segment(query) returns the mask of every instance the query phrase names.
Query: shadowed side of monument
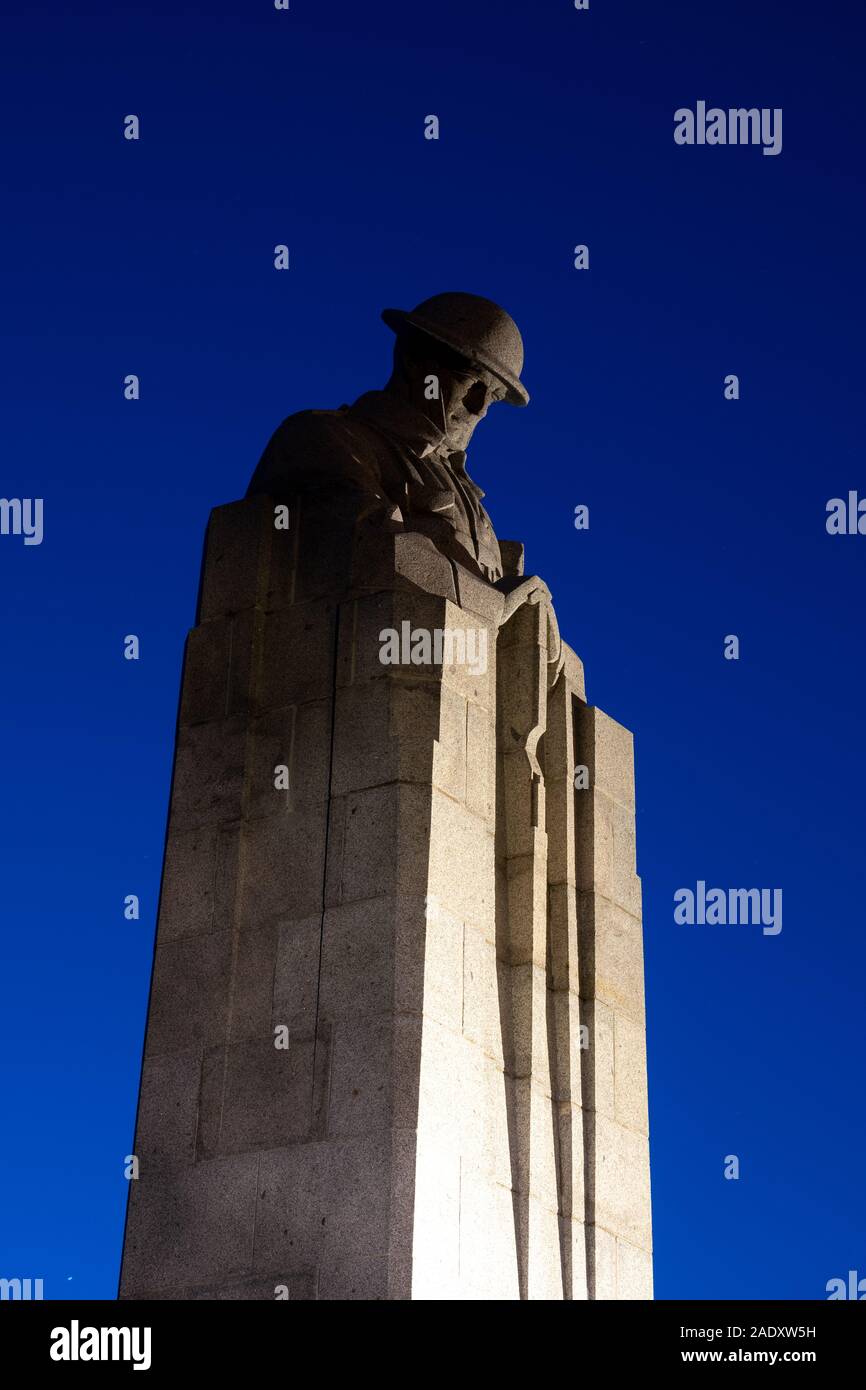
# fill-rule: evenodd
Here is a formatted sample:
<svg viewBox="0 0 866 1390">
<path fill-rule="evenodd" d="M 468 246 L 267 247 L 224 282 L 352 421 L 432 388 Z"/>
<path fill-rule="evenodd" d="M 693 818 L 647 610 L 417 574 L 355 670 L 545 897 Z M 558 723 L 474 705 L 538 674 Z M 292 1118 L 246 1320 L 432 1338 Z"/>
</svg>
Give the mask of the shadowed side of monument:
<svg viewBox="0 0 866 1390">
<path fill-rule="evenodd" d="M 358 633 L 390 616 L 388 594 L 359 596 L 341 613 L 336 591 L 348 589 L 352 526 L 341 528 L 338 508 L 308 499 L 294 508 L 289 534 L 274 529 L 274 505 L 260 498 L 215 511 L 208 534 L 199 620 L 188 641 L 136 1140 L 141 1175 L 131 1189 L 122 1285 L 124 1296 L 273 1298 L 279 1284 L 293 1297 L 408 1296 L 408 1270 L 393 1263 L 411 1242 L 396 1239 L 401 1209 L 410 1222 L 412 1145 L 401 1137 L 415 1128 L 419 1023 L 400 991 L 424 962 L 412 956 L 425 922 L 426 847 L 434 737 L 421 738 L 421 709 Z M 412 722 L 412 748 L 391 729 Z M 275 769 L 287 768 L 287 788 L 275 787 Z"/>
</svg>

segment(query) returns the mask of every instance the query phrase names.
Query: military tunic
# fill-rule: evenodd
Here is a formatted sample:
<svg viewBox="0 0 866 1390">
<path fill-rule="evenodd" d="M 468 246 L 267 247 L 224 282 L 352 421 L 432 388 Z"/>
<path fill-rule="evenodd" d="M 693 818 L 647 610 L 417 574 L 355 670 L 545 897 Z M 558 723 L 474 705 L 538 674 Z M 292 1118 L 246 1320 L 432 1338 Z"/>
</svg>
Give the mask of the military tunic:
<svg viewBox="0 0 866 1390">
<path fill-rule="evenodd" d="M 348 483 L 389 510 L 408 529 L 428 535 L 442 552 L 492 582 L 502 578 L 502 563 L 497 538 L 482 501 L 484 494 L 466 473 L 464 452 L 451 450 L 443 431 L 412 405 L 388 391 L 370 391 L 351 404 L 332 411 L 305 411 L 288 417 L 272 436 L 247 491 L 277 496 L 309 486 Z"/>
</svg>

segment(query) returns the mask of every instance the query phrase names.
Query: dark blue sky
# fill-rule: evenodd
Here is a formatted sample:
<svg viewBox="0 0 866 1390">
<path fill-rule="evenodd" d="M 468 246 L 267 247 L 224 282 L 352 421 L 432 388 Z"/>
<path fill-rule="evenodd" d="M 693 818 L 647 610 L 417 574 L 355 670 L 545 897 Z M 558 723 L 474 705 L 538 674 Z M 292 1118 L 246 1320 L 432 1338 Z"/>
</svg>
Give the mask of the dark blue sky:
<svg viewBox="0 0 866 1390">
<path fill-rule="evenodd" d="M 468 460 L 501 536 L 525 539 L 528 567 L 550 583 L 564 636 L 586 662 L 588 698 L 636 732 L 639 873 L 643 875 L 657 1296 L 664 1298 L 824 1298 L 827 1279 L 866 1268 L 863 1185 L 864 775 L 863 698 L 866 537 L 828 537 L 826 500 L 866 486 L 863 444 L 863 18 L 854 3 L 593 0 L 582 14 L 570 2 L 294 0 L 287 14 L 266 1 L 9 7 L 0 62 L 5 210 L 2 221 L 3 497 L 44 497 L 45 539 L 37 548 L 0 536 L 3 621 L 0 1048 L 0 1276 L 44 1277 L 46 1298 L 115 1296 L 168 794 L 182 643 L 192 619 L 207 510 L 241 495 L 268 435 L 288 412 L 343 403 L 387 377 L 391 338 L 377 314 L 451 288 L 492 296 L 510 309 L 524 332 L 529 409 L 498 407 L 479 430 Z M 701 99 L 712 105 L 783 108 L 783 152 L 674 145 L 673 111 Z M 784 890 L 784 930 L 676 926 L 672 894 L 696 883 Z M 123 920 L 125 894 L 141 894 L 142 921 Z M 124 634 L 141 636 L 141 661 L 122 660 Z M 141 401 L 122 400 L 125 374 L 141 376 Z M 572 269 L 574 244 L 590 245 L 590 272 Z M 273 270 L 274 244 L 290 245 L 291 271 Z M 740 662 L 722 659 L 725 634 L 741 637 Z M 126 114 L 141 116 L 140 142 L 121 137 Z M 725 374 L 740 375 L 741 400 L 723 400 Z M 590 505 L 590 531 L 574 531 L 575 504 Z M 728 1153 L 740 1156 L 740 1181 L 722 1179 Z M 441 120 L 439 143 L 422 138 L 428 113 Z"/>
</svg>

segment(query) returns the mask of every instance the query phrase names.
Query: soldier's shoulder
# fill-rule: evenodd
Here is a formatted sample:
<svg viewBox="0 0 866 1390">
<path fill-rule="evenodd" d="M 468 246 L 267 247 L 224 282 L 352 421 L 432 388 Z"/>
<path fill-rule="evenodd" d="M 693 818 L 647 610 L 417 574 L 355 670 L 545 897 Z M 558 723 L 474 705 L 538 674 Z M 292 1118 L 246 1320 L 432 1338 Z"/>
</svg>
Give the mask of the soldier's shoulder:
<svg viewBox="0 0 866 1390">
<path fill-rule="evenodd" d="M 345 418 L 347 411 L 346 406 L 335 409 L 310 409 L 294 413 L 283 420 L 275 432 L 274 439 L 278 438 L 288 444 L 331 438 L 335 435 L 343 435 L 346 431 Z"/>
<path fill-rule="evenodd" d="M 338 477 L 357 466 L 357 456 L 366 459 L 371 452 L 365 439 L 359 437 L 356 427 L 348 420 L 348 406 L 331 410 L 312 409 L 291 414 L 280 424 L 270 439 L 252 479 L 248 492 L 273 492 L 275 488 L 291 483 L 315 482 L 323 477 Z"/>
</svg>

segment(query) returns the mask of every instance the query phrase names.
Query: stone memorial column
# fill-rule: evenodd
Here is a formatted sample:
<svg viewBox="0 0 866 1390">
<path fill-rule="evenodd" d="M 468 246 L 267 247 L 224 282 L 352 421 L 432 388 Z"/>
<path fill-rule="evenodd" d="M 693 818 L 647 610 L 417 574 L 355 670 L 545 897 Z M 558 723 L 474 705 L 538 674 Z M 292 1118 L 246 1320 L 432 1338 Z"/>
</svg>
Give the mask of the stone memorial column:
<svg viewBox="0 0 866 1390">
<path fill-rule="evenodd" d="M 441 295 L 408 313 L 385 311 L 398 336 L 392 381 L 349 407 L 288 417 L 267 448 L 246 500 L 215 509 L 208 527 L 196 624 L 187 640 L 137 1122 L 120 1291 L 122 1299 L 408 1299 L 560 1300 L 652 1297 L 640 888 L 636 867 L 631 735 L 585 701 L 582 662 L 561 640 L 549 590 L 538 577 L 523 578 L 522 546 L 498 541 L 465 466 L 465 444 L 491 400 L 525 404 L 517 326 L 499 307 L 472 295 Z"/>
</svg>

